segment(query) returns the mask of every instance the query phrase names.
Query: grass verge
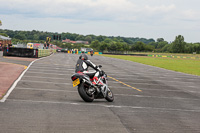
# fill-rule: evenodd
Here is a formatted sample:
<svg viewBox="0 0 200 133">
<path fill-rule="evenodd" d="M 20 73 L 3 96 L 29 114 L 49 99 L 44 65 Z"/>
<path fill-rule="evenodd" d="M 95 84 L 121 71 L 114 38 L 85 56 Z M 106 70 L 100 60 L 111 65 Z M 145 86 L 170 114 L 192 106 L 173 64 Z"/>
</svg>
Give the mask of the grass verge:
<svg viewBox="0 0 200 133">
<path fill-rule="evenodd" d="M 101 55 L 104 56 L 113 58 L 124 59 L 122 60 L 127 60 L 140 63 L 145 64 L 162 68 L 179 72 L 181 72 L 189 74 L 196 75 L 200 76 L 200 60 L 186 59 L 182 59 L 166 58 L 144 57 L 136 56 L 118 55 Z"/>
</svg>

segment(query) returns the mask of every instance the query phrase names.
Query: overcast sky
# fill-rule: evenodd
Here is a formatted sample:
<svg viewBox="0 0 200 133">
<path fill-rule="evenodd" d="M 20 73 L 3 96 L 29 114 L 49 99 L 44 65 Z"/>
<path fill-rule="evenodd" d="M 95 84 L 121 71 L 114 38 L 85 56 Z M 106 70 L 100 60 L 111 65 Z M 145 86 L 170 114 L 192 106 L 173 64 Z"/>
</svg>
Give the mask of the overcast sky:
<svg viewBox="0 0 200 133">
<path fill-rule="evenodd" d="M 20 30 L 28 30 L 30 31 L 35 30 L 61 33 L 66 32 L 81 34 L 86 35 L 90 34 L 112 36 L 137 37 L 151 39 L 164 38 L 167 42 L 173 41 L 178 34 L 184 36 L 186 42 L 200 42 L 200 0 L 0 0 L 0 19 L 2 23 L 1 29 Z"/>
</svg>

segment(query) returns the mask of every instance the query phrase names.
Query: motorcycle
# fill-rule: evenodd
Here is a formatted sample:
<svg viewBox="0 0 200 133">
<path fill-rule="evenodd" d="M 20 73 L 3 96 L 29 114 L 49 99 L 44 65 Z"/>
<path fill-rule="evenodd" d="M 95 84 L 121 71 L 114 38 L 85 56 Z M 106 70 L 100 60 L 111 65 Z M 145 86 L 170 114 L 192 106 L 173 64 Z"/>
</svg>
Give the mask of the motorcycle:
<svg viewBox="0 0 200 133">
<path fill-rule="evenodd" d="M 90 55 L 93 56 L 93 51 L 92 52 L 91 50 Z"/>
<path fill-rule="evenodd" d="M 104 71 L 98 80 L 96 85 L 95 86 L 92 82 L 92 80 L 95 74 L 95 72 L 93 73 L 85 73 L 87 74 L 81 73 L 76 73 L 71 76 L 71 78 L 73 82 L 73 87 L 79 86 L 78 87 L 78 92 L 81 98 L 86 102 L 93 102 L 94 99 L 100 99 L 104 98 L 109 102 L 113 102 L 114 98 L 114 96 L 110 88 L 108 87 L 107 76 Z M 99 67 L 102 67 L 100 64 Z"/>
</svg>

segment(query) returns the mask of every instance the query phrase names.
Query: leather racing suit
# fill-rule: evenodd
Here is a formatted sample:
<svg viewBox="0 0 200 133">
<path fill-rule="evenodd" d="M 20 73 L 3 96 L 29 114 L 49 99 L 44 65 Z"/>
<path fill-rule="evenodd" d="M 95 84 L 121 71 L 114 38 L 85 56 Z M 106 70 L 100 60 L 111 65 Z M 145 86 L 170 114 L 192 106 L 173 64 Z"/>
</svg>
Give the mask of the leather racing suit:
<svg viewBox="0 0 200 133">
<path fill-rule="evenodd" d="M 81 56 L 80 56 L 77 62 L 75 70 L 76 73 L 83 73 L 89 76 L 90 78 L 91 80 L 92 78 L 92 82 L 95 86 L 97 83 L 98 79 L 100 75 L 101 69 L 97 66 L 91 62 L 91 61 L 86 58 L 87 59 L 81 59 Z M 88 69 L 90 67 L 92 68 L 97 71 L 94 72 L 88 72 Z"/>
</svg>

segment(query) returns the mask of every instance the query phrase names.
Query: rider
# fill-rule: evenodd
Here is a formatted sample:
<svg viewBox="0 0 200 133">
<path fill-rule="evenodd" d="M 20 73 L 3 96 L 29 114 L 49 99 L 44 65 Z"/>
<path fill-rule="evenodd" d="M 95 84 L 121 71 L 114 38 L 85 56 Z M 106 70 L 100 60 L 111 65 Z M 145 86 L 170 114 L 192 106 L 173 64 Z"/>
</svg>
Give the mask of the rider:
<svg viewBox="0 0 200 133">
<path fill-rule="evenodd" d="M 93 84 L 96 85 L 99 77 L 103 74 L 103 72 L 99 67 L 94 64 L 89 60 L 88 59 L 87 55 L 86 55 L 83 51 L 81 55 L 80 55 L 76 65 L 76 69 L 75 72 L 78 73 L 83 73 L 87 75 L 92 78 Z M 88 72 L 88 67 L 92 67 L 95 71 L 96 69 L 96 72 Z"/>
</svg>

